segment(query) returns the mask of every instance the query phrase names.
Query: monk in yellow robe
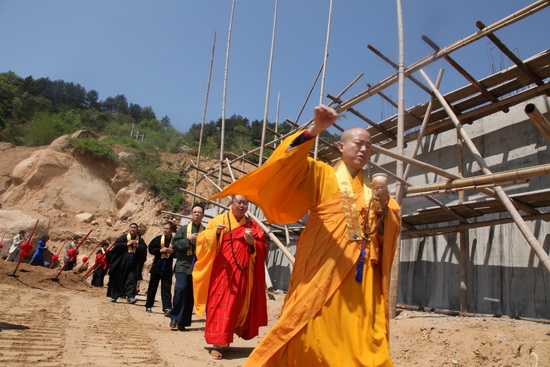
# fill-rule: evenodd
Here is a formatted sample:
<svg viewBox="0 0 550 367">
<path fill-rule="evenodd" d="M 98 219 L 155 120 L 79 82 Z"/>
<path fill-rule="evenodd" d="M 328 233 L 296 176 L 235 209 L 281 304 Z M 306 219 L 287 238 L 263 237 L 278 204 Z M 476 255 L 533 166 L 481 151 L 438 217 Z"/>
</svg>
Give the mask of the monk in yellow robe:
<svg viewBox="0 0 550 367">
<path fill-rule="evenodd" d="M 309 211 L 308 220 L 298 242 L 295 262 L 287 295 L 278 321 L 249 356 L 245 366 L 393 366 L 389 351 L 388 304 L 390 273 L 400 226 L 399 205 L 388 193 L 386 184 L 373 188 L 363 169 L 371 157 L 371 137 L 365 128 L 354 128 L 344 131 L 338 146 L 343 159 L 333 167 L 308 157 L 315 136 L 332 125 L 338 116 L 334 110 L 325 106 L 317 106 L 314 121 L 310 127 L 287 138 L 276 150 L 266 164 L 233 183 L 211 199 L 237 193 L 244 195 L 259 205 L 269 222 L 282 224 L 296 222 Z M 374 210 L 374 202 L 380 203 L 378 210 Z"/>
</svg>

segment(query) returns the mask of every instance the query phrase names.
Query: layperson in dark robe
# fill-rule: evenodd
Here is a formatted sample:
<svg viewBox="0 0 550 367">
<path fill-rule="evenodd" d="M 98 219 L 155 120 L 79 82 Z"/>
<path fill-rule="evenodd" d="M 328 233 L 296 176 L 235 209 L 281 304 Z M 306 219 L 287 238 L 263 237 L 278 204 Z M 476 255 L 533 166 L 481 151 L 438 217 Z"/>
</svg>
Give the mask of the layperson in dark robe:
<svg viewBox="0 0 550 367">
<path fill-rule="evenodd" d="M 139 276 L 138 272 L 140 268 L 139 264 L 145 261 L 147 254 L 147 245 L 138 233 L 138 225 L 135 223 L 131 223 L 127 233 L 119 237 L 116 241 L 114 246 L 108 253 L 107 260 L 109 264 L 109 278 L 107 294 L 111 302 L 116 302 L 118 298 L 125 297 L 128 303 L 136 303 L 137 283 Z"/>
<path fill-rule="evenodd" d="M 162 305 L 165 316 L 169 316 L 172 307 L 171 290 L 172 283 L 174 251 L 172 245 L 173 235 L 177 228 L 175 224 L 171 222 L 167 222 L 163 224 L 163 234 L 154 238 L 150 243 L 148 249 L 150 254 L 154 256 L 150 271 L 150 278 L 147 293 L 147 300 L 145 306 L 147 312 L 152 312 L 151 308 L 153 307 L 159 283 L 161 283 L 161 295 Z"/>
<path fill-rule="evenodd" d="M 175 275 L 176 280 L 174 289 L 173 306 L 170 316 L 170 328 L 176 328 L 181 331 L 184 331 L 186 326 L 191 326 L 193 308 L 194 306 L 192 273 L 195 260 L 196 242 L 199 233 L 205 229 L 202 224 L 202 220 L 204 216 L 204 206 L 198 203 L 193 205 L 191 215 L 191 221 L 186 225 L 180 227 L 173 240 L 173 248 L 176 252 Z"/>
</svg>

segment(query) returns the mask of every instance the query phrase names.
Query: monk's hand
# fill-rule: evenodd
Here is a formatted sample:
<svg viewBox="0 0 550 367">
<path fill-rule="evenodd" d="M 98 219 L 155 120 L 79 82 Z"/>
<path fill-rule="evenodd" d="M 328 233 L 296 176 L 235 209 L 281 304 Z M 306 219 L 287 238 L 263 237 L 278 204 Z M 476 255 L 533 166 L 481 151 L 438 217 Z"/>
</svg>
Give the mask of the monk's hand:
<svg viewBox="0 0 550 367">
<path fill-rule="evenodd" d="M 221 234 L 226 227 L 224 224 L 220 223 L 217 225 L 216 232 L 217 234 Z"/>
<path fill-rule="evenodd" d="M 250 246 L 254 245 L 254 237 L 252 233 L 245 232 L 244 237 L 244 238 L 246 241 Z"/>
<path fill-rule="evenodd" d="M 323 105 L 319 105 L 314 108 L 314 121 L 312 125 L 308 129 L 308 133 L 312 136 L 316 136 L 333 125 L 336 120 L 338 116 L 337 112 L 333 108 Z"/>
<path fill-rule="evenodd" d="M 373 197 L 379 201 L 382 210 L 385 210 L 389 200 L 389 192 L 387 187 L 387 183 L 377 183 L 373 186 L 372 191 Z"/>
<path fill-rule="evenodd" d="M 196 240 L 198 236 L 198 233 L 194 233 L 190 235 L 189 238 L 191 240 Z"/>
</svg>

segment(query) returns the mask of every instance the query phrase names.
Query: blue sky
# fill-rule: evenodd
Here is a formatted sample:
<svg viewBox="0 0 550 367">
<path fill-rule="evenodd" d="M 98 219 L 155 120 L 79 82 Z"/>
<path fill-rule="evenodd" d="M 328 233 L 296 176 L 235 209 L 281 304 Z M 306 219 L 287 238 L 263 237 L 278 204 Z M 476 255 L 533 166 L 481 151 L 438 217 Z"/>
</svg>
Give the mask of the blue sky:
<svg viewBox="0 0 550 367">
<path fill-rule="evenodd" d="M 201 123 L 214 33 L 217 37 L 215 56 L 206 121 L 216 120 L 222 116 L 223 83 L 231 0 L 0 0 L 0 42 L 2 49 L 0 72 L 12 71 L 22 77 L 33 76 L 78 83 L 88 90 L 97 90 L 100 100 L 123 93 L 129 102 L 152 107 L 160 120 L 166 114 L 178 130 L 186 132 L 193 123 Z M 395 73 L 392 68 L 366 48 L 370 43 L 396 62 L 398 58 L 396 1 L 334 0 L 325 93 L 336 95 L 361 73 L 366 73 L 357 85 L 342 97 L 346 99 L 366 89 L 366 83 L 374 84 Z M 279 4 L 268 119 L 274 121 L 276 116 L 277 93 L 281 93 L 280 122 L 287 118 L 296 119 L 323 61 L 329 6 L 329 0 L 279 0 Z M 236 0 L 228 73 L 226 117 L 236 114 L 249 118 L 263 120 L 275 1 L 255 0 Z M 403 0 L 406 65 L 412 64 L 433 52 L 420 38 L 425 33 L 442 47 L 477 32 L 475 21 L 481 20 L 488 25 L 533 3 L 527 0 L 462 0 Z M 550 9 L 547 8 L 495 34 L 522 58 L 529 57 L 549 47 Z M 455 53 L 451 56 L 478 79 L 489 75 L 493 66 L 499 71 L 503 58 L 485 38 Z M 425 69 L 434 81 L 439 67 L 446 68 L 441 90 L 447 93 L 468 83 L 448 65 L 441 61 Z M 356 107 L 375 122 L 396 112 L 378 97 L 373 97 Z M 405 101 L 407 107 L 427 101 L 427 94 L 407 81 Z M 314 90 L 300 122 L 309 119 L 313 106 L 319 102 L 320 81 Z M 341 126 L 364 124 L 350 116 Z M 396 86 L 384 91 L 396 101 Z M 511 64 L 505 59 L 504 67 Z"/>
</svg>

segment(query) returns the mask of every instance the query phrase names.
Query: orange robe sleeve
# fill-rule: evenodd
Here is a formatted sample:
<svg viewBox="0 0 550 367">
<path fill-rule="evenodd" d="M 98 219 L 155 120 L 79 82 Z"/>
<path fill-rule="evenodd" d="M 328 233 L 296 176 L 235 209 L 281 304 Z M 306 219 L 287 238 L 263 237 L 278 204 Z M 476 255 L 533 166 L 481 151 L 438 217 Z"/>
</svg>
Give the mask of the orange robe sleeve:
<svg viewBox="0 0 550 367">
<path fill-rule="evenodd" d="M 208 296 L 208 292 L 212 268 L 219 244 L 221 240 L 222 236 L 218 237 L 216 233 L 217 225 L 224 222 L 224 216 L 218 216 L 210 220 L 204 231 L 200 232 L 197 238 L 196 249 L 196 254 L 197 260 L 194 265 L 193 274 L 193 284 L 195 308 L 195 312 L 198 317 L 203 317 Z"/>
<path fill-rule="evenodd" d="M 302 218 L 310 208 L 316 206 L 322 199 L 322 191 L 317 188 L 337 187 L 333 181 L 325 182 L 326 175 L 321 174 L 321 171 L 332 170 L 330 166 L 319 161 L 315 161 L 307 156 L 314 142 L 312 139 L 296 147 L 288 149 L 292 141 L 302 133 L 298 132 L 284 140 L 264 165 L 224 188 L 221 192 L 213 196 L 209 200 L 215 199 L 231 195 L 243 195 L 260 207 L 269 222 L 283 224 L 292 223 Z"/>
</svg>

